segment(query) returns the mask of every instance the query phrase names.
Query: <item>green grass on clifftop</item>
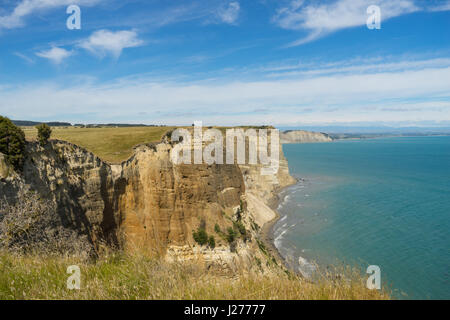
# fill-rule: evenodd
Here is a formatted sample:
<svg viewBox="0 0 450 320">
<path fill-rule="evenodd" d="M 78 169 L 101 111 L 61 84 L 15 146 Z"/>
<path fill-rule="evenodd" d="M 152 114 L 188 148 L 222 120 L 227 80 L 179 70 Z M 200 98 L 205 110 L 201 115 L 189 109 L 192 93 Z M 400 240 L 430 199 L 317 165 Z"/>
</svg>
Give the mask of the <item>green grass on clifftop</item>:
<svg viewBox="0 0 450 320">
<path fill-rule="evenodd" d="M 164 134 L 174 128 L 168 127 L 112 127 L 90 128 L 64 127 L 54 127 L 52 131 L 51 139 L 57 139 L 70 142 L 84 148 L 93 153 L 105 161 L 112 163 L 119 163 L 128 159 L 133 153 L 133 147 L 140 144 L 160 141 Z M 36 140 L 37 134 L 37 129 L 33 127 L 23 127 L 27 140 Z"/>
</svg>

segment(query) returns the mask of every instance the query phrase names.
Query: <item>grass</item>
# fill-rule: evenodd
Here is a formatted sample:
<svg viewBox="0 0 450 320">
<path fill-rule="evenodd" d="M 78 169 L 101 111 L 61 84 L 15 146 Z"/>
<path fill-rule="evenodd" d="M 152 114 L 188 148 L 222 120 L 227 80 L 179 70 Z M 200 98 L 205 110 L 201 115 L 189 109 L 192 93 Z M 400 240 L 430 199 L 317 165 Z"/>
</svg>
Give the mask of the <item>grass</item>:
<svg viewBox="0 0 450 320">
<path fill-rule="evenodd" d="M 10 253 L 0 252 L 0 299 L 149 299 L 165 299 L 169 300 L 188 299 L 198 300 L 209 299 L 228 300 L 245 299 L 256 300 L 279 299 L 299 300 L 308 299 L 332 300 L 341 299 L 389 299 L 387 293 L 365 289 L 365 280 L 353 271 L 346 272 L 351 275 L 347 278 L 340 277 L 332 279 L 328 277 L 313 283 L 296 276 L 282 274 L 278 275 L 244 274 L 231 278 L 211 273 L 195 265 L 169 264 L 156 259 L 140 256 L 131 256 L 119 253 L 106 255 L 94 262 L 81 262 L 74 258 L 65 258 L 34 256 L 17 256 Z M 78 265 L 81 270 L 81 290 L 68 290 L 65 285 L 69 275 L 65 272 L 70 265 Z"/>
<path fill-rule="evenodd" d="M 160 141 L 162 137 L 165 133 L 174 128 L 168 127 L 112 127 L 90 128 L 64 127 L 54 127 L 52 132 L 51 139 L 57 139 L 67 141 L 82 147 L 95 154 L 103 160 L 112 163 L 119 163 L 128 159 L 133 153 L 133 147 L 140 144 Z M 36 140 L 37 136 L 37 129 L 33 127 L 23 127 L 27 141 Z"/>
</svg>

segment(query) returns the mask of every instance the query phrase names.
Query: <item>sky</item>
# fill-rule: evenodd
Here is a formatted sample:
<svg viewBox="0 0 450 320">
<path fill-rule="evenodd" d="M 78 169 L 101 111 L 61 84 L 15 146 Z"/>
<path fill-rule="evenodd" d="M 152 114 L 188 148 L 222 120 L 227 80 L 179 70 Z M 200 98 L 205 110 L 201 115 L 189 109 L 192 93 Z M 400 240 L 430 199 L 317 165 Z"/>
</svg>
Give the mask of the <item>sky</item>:
<svg viewBox="0 0 450 320">
<path fill-rule="evenodd" d="M 0 0 L 0 114 L 16 120 L 63 121 L 74 123 L 131 123 L 187 125 L 200 120 L 206 125 L 270 124 L 280 126 L 341 125 L 371 126 L 375 125 L 404 126 L 450 127 L 450 0 L 207 0 Z M 74 11 L 66 12 L 70 5 L 78 5 L 81 13 L 81 29 L 68 29 L 67 22 Z M 371 4 L 380 7 L 380 28 L 367 28 L 373 21 L 368 8 Z"/>
</svg>

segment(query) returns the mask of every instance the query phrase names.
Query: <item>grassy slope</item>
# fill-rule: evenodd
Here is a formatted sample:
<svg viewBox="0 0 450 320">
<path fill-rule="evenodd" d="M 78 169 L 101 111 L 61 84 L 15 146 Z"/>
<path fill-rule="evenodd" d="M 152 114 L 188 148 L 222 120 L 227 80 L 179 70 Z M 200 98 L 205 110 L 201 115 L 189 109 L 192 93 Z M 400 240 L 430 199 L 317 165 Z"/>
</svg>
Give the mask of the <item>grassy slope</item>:
<svg viewBox="0 0 450 320">
<path fill-rule="evenodd" d="M 92 263 L 81 262 L 74 258 L 47 258 L 40 256 L 24 257 L 0 252 L 0 299 L 170 299 L 254 299 L 258 300 L 267 299 L 389 299 L 388 295 L 381 292 L 368 290 L 364 286 L 365 280 L 354 273 L 351 282 L 342 278 L 335 280 L 321 280 L 314 284 L 293 276 L 289 277 L 283 274 L 278 276 L 265 276 L 254 274 L 237 276 L 233 279 L 208 273 L 194 265 L 169 264 L 140 256 L 126 256 L 119 254 L 108 255 Z M 66 272 L 67 267 L 75 264 L 81 268 L 81 290 L 70 291 L 65 287 L 68 276 Z"/>
<path fill-rule="evenodd" d="M 64 140 L 80 146 L 92 152 L 105 161 L 112 163 L 119 163 L 128 159 L 133 153 L 133 147 L 139 144 L 160 141 L 163 135 L 173 128 L 167 127 L 140 127 L 118 128 L 69 128 L 57 127 L 52 129 L 52 139 Z M 23 127 L 27 140 L 32 140 L 36 139 L 37 131 L 34 127 Z"/>
</svg>

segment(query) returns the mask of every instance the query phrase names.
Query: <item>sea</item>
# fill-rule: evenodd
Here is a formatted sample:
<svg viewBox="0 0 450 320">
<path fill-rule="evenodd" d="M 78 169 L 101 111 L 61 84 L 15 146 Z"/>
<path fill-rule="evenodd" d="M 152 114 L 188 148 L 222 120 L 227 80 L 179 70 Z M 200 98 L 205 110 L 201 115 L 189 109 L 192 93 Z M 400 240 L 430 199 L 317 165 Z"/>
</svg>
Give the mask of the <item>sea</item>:
<svg viewBox="0 0 450 320">
<path fill-rule="evenodd" d="M 343 140 L 327 143 L 293 144 L 283 145 L 283 151 L 288 161 L 291 175 L 299 179 L 298 183 L 282 191 L 278 210 L 281 217 L 273 229 L 276 246 L 287 262 L 308 278 L 315 275 L 320 269 L 340 265 L 351 265 L 365 275 L 369 264 L 380 267 L 381 285 L 390 291 L 395 299 L 450 299 L 450 136 L 428 136 L 423 137 L 397 137 L 355 140 Z"/>
</svg>

